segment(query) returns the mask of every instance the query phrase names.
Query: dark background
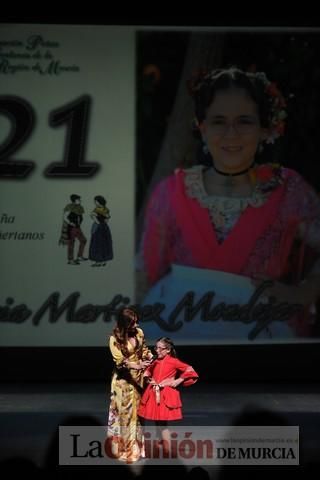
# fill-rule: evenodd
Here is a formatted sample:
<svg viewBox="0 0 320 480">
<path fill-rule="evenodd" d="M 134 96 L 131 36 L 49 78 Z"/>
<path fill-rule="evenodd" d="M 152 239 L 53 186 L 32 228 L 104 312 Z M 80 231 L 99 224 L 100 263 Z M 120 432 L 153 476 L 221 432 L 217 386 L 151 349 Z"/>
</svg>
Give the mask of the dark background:
<svg viewBox="0 0 320 480">
<path fill-rule="evenodd" d="M 191 364 L 199 374 L 201 382 L 230 382 L 234 383 L 255 382 L 290 383 L 294 382 L 307 383 L 320 381 L 319 365 L 320 359 L 320 344 L 315 344 L 239 345 L 200 346 L 178 346 L 176 350 L 180 359 Z M 0 381 L 9 382 L 40 381 L 45 382 L 58 381 L 84 381 L 88 382 L 105 381 L 110 378 L 113 362 L 106 343 L 106 347 L 9 347 L 0 349 Z"/>
</svg>

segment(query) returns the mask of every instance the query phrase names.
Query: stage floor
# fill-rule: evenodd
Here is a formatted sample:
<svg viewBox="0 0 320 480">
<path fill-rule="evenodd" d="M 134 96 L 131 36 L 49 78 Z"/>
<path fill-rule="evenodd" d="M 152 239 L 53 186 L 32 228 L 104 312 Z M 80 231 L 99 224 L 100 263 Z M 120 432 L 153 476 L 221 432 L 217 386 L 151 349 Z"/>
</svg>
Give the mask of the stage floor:
<svg viewBox="0 0 320 480">
<path fill-rule="evenodd" d="M 75 415 L 92 415 L 103 425 L 106 421 L 109 402 L 109 383 L 52 383 L 20 384 L 9 383 L 0 385 L 0 460 L 14 456 L 23 456 L 31 459 L 42 467 L 49 443 L 59 424 L 67 417 Z M 199 425 L 222 426 L 232 425 L 244 408 L 262 408 L 280 414 L 289 425 L 298 425 L 300 429 L 300 457 L 305 463 L 319 461 L 320 443 L 320 385 L 307 384 L 199 384 L 182 389 L 184 420 L 182 425 Z"/>
</svg>

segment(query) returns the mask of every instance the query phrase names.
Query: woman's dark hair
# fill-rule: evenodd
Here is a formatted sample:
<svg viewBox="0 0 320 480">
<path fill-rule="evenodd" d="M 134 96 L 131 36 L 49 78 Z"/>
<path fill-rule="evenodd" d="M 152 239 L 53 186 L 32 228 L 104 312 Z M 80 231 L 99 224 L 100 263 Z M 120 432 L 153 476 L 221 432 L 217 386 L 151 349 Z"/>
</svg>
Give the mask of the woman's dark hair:
<svg viewBox="0 0 320 480">
<path fill-rule="evenodd" d="M 106 203 L 106 199 L 102 196 L 99 195 L 94 197 L 94 201 L 96 201 L 101 205 L 105 206 L 107 202 Z"/>
<path fill-rule="evenodd" d="M 252 74 L 250 75 L 235 67 L 231 67 L 227 69 L 218 69 L 211 72 L 198 81 L 198 83 L 190 87 L 191 94 L 193 98 L 195 107 L 195 115 L 200 124 L 205 118 L 207 110 L 218 92 L 228 90 L 234 88 L 244 89 L 247 94 L 256 104 L 259 118 L 262 128 L 269 128 L 271 118 L 270 103 L 265 91 L 265 86 L 262 80 Z"/>
<path fill-rule="evenodd" d="M 123 354 L 126 355 L 128 354 L 127 346 L 128 338 L 128 333 L 131 322 L 132 324 L 132 319 L 128 316 L 126 312 L 129 311 L 133 312 L 138 320 L 139 316 L 137 311 L 134 307 L 130 306 L 131 307 L 123 307 L 119 312 L 117 318 L 117 324 L 113 330 L 113 334 L 116 340 L 117 345 L 120 349 Z"/>
<path fill-rule="evenodd" d="M 165 344 L 166 348 L 169 350 L 169 354 L 173 357 L 177 357 L 177 356 L 174 345 L 173 341 L 168 337 L 160 337 L 157 341 L 157 342 L 161 342 Z"/>
</svg>

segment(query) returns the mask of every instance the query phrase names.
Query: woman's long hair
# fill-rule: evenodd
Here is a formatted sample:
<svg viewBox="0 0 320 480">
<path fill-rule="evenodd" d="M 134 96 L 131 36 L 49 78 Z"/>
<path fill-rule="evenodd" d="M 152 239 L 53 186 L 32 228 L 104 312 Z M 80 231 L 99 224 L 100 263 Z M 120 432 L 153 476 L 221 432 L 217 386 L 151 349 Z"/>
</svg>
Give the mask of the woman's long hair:
<svg viewBox="0 0 320 480">
<path fill-rule="evenodd" d="M 135 315 L 138 321 L 138 314 L 135 308 L 131 307 L 123 307 L 118 314 L 117 319 L 117 324 L 113 330 L 113 334 L 115 338 L 117 346 L 126 357 L 129 354 L 127 346 L 129 333 L 136 335 L 137 331 L 131 332 L 130 329 L 130 325 L 132 324 L 132 320 L 127 313 L 129 311 Z"/>
</svg>

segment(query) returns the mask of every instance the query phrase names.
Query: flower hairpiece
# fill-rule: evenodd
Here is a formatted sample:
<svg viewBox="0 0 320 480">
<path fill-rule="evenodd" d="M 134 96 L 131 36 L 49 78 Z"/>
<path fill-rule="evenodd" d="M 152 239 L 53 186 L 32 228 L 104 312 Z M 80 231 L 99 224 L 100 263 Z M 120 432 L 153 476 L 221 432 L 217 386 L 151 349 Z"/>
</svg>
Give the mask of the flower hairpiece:
<svg viewBox="0 0 320 480">
<path fill-rule="evenodd" d="M 269 80 L 264 72 L 257 72 L 247 71 L 249 72 L 244 72 L 251 80 L 260 82 L 264 87 L 264 91 L 268 98 L 271 115 L 270 118 L 269 134 L 266 140 L 266 143 L 273 143 L 276 139 L 284 134 L 285 128 L 285 120 L 287 116 L 286 109 L 286 102 L 276 83 Z M 216 70 L 210 71 L 200 70 L 193 75 L 188 83 L 189 94 L 192 96 L 196 95 L 198 91 L 205 86 L 209 86 L 214 81 L 225 71 L 221 70 Z"/>
<path fill-rule="evenodd" d="M 210 85 L 211 81 L 217 78 L 217 71 L 214 70 L 210 71 L 203 69 L 201 69 L 199 70 L 194 71 L 191 77 L 187 82 L 187 87 L 190 95 L 193 96 L 205 85 Z"/>
<path fill-rule="evenodd" d="M 271 82 L 266 76 L 265 72 L 246 72 L 246 75 L 250 78 L 256 79 L 261 82 L 264 86 L 264 90 L 268 98 L 271 115 L 270 121 L 269 134 L 266 140 L 266 143 L 273 143 L 276 139 L 284 134 L 285 126 L 285 120 L 287 116 L 286 109 L 286 102 L 282 94 L 278 88 L 275 82 Z"/>
</svg>

